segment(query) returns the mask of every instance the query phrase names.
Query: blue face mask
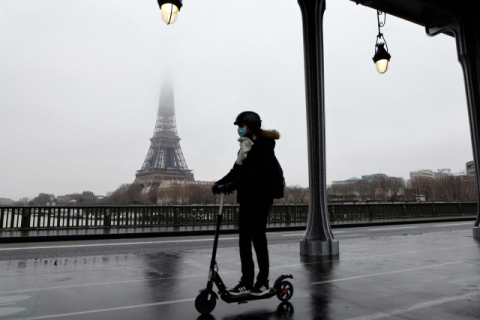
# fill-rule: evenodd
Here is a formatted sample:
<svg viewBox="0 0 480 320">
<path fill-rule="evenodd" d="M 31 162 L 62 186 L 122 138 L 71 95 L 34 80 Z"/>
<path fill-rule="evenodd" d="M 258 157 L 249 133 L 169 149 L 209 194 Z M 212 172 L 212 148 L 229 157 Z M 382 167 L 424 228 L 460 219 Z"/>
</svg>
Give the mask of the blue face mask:
<svg viewBox="0 0 480 320">
<path fill-rule="evenodd" d="M 240 137 L 244 137 L 248 133 L 246 128 L 244 127 L 240 128 L 238 128 L 238 133 Z"/>
</svg>

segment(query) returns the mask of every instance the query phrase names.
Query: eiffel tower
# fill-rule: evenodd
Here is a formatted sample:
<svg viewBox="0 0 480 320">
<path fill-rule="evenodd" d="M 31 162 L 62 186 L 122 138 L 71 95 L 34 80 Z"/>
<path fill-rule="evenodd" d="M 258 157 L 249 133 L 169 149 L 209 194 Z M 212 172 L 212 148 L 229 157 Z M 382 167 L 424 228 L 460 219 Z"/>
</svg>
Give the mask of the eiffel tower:
<svg viewBox="0 0 480 320">
<path fill-rule="evenodd" d="M 151 144 L 141 169 L 137 171 L 134 184 L 138 184 L 145 188 L 149 188 L 153 186 L 159 186 L 163 180 L 180 180 L 194 181 L 193 171 L 188 169 L 179 141 L 176 124 L 173 87 L 170 85 L 162 85 L 160 100 L 154 133 L 151 139 Z"/>
</svg>

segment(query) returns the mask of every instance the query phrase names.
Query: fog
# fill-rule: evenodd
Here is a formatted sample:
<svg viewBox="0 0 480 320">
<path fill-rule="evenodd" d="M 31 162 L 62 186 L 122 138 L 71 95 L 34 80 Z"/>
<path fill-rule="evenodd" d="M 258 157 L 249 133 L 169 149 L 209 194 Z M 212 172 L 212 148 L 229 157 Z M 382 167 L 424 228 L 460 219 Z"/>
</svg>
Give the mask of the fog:
<svg viewBox="0 0 480 320">
<path fill-rule="evenodd" d="M 44 192 L 58 195 L 89 190 L 101 195 L 135 179 L 135 172 L 141 168 L 149 147 L 155 124 L 162 82 L 167 74 L 172 80 L 178 131 L 187 166 L 194 171 L 196 180 L 212 181 L 220 179 L 234 163 L 238 148 L 237 131 L 233 123 L 238 113 L 248 110 L 256 111 L 262 117 L 264 128 L 279 130 L 281 138 L 277 143 L 276 154 L 284 170 L 287 184 L 308 186 L 308 176 L 303 43 L 300 11 L 296 0 L 263 0 L 199 1 L 185 0 L 176 23 L 168 26 L 163 22 L 156 0 L 0 0 L 0 197 L 16 199 Z M 379 75 L 372 60 L 377 30 L 376 12 L 347 0 L 327 1 L 324 27 L 327 151 L 327 183 L 379 172 L 407 179 L 411 170 L 450 168 L 455 172 L 465 168 L 465 162 L 473 160 L 463 77 L 457 58 L 454 39 L 447 36 L 427 37 L 422 27 L 388 15 L 383 31 L 392 56 L 389 72 Z"/>
</svg>

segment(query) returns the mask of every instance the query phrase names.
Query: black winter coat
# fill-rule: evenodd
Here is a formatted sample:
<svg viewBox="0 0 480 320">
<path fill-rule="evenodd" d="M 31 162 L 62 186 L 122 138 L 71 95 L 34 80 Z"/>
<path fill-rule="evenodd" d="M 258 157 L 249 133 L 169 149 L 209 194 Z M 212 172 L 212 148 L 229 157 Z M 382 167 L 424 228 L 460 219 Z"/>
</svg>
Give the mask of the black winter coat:
<svg viewBox="0 0 480 320">
<path fill-rule="evenodd" d="M 269 205 L 273 203 L 273 188 L 275 175 L 278 175 L 277 168 L 275 162 L 275 155 L 274 151 L 275 145 L 275 139 L 279 139 L 279 133 L 274 130 L 270 131 L 263 131 L 262 135 L 257 136 L 252 147 L 243 161 L 242 165 L 235 163 L 233 167 L 225 177 L 215 183 L 221 185 L 231 182 L 234 190 L 237 190 L 237 202 L 241 204 L 250 204 Z"/>
</svg>

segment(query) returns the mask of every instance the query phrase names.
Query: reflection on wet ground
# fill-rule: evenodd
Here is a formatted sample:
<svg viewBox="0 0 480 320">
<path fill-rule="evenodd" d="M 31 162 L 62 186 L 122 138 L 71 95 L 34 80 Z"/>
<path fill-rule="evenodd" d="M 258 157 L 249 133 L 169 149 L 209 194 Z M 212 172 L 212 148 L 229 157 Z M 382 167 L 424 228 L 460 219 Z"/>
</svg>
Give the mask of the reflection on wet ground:
<svg viewBox="0 0 480 320">
<path fill-rule="evenodd" d="M 163 252 L 161 246 L 156 254 L 133 254 L 67 258 L 6 261 L 0 262 L 0 320 L 14 316 L 18 319 L 217 319 L 229 320 L 252 319 L 384 319 L 480 319 L 480 242 L 471 237 L 471 229 L 451 232 L 436 232 L 427 234 L 341 240 L 341 255 L 337 257 L 303 257 L 299 255 L 298 238 L 287 244 L 270 245 L 271 271 L 271 283 L 282 273 L 293 273 L 294 297 L 287 303 L 282 303 L 275 297 L 266 300 L 252 301 L 246 304 L 227 304 L 220 300 L 210 316 L 200 316 L 194 308 L 194 299 L 206 283 L 211 250 Z M 238 248 L 220 248 L 217 257 L 220 274 L 227 285 L 233 287 L 240 278 Z M 32 308 L 22 305 L 22 301 L 30 301 Z"/>
</svg>

